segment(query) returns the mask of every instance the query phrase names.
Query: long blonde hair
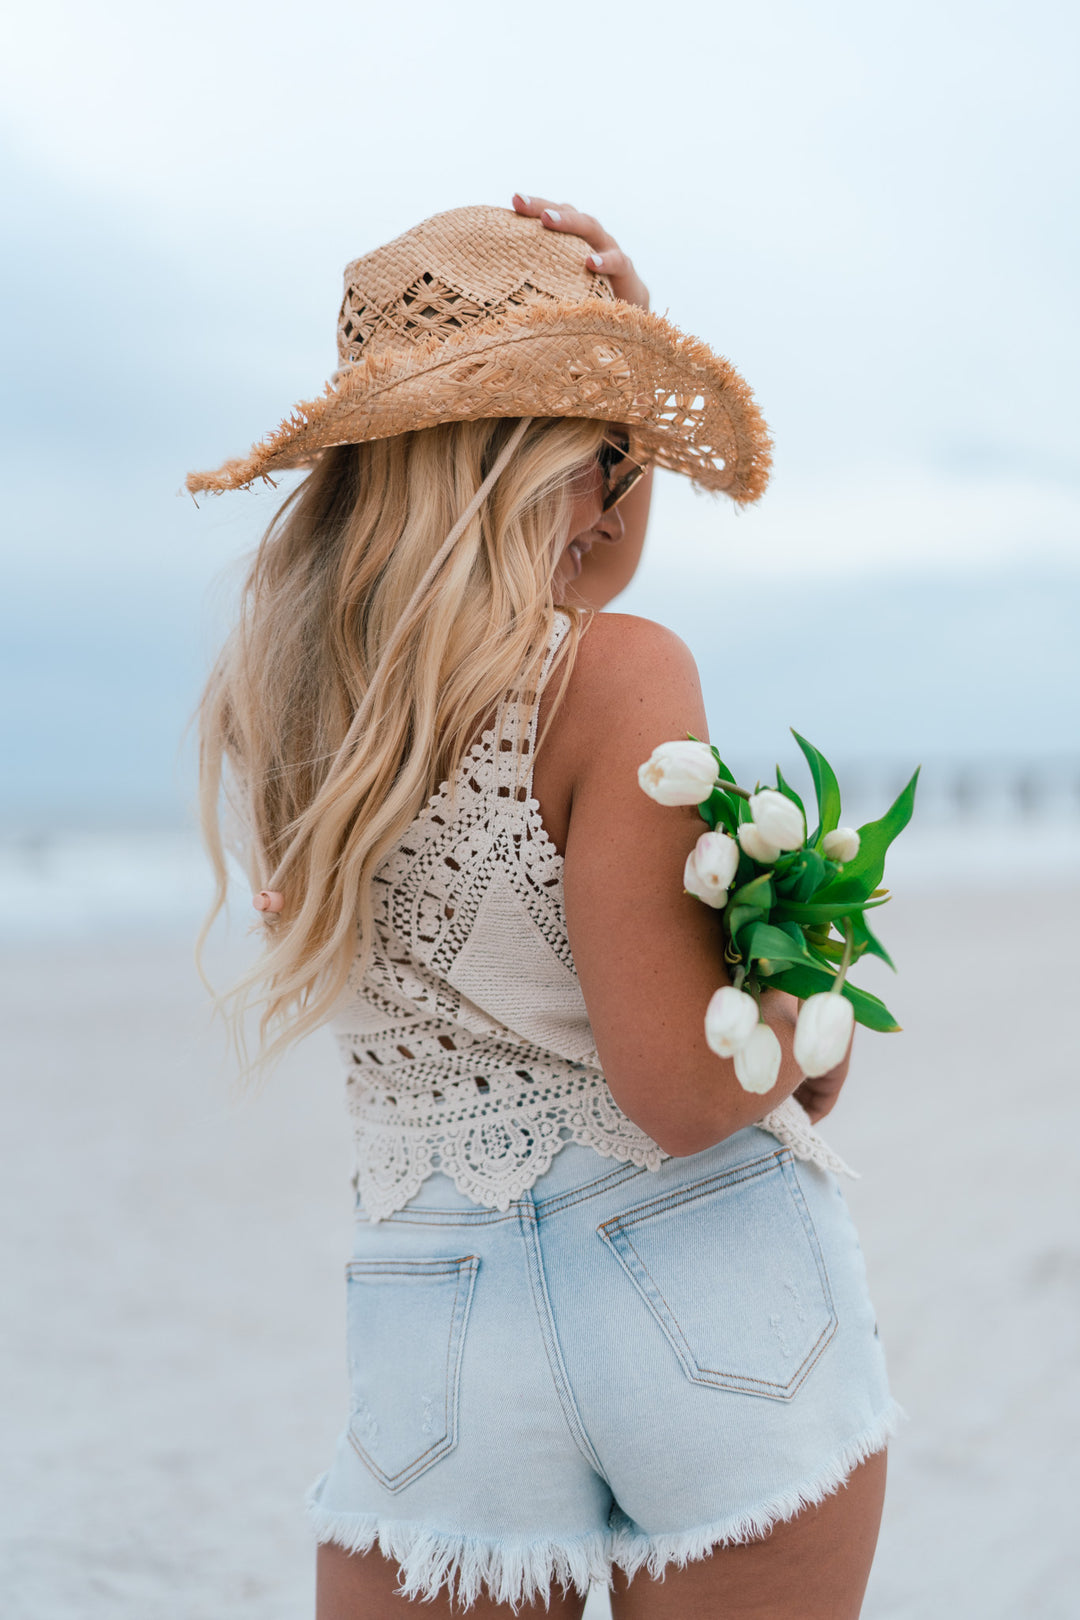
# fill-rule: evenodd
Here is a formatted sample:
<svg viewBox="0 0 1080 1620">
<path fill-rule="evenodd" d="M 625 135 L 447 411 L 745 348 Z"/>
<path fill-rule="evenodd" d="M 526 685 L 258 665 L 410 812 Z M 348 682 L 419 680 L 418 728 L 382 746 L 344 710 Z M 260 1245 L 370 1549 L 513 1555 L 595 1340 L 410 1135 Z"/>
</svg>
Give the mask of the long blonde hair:
<svg viewBox="0 0 1080 1620">
<path fill-rule="evenodd" d="M 261 541 L 243 587 L 239 618 L 212 670 L 199 706 L 200 820 L 217 885 L 199 941 L 199 953 L 226 899 L 227 879 L 221 812 L 223 792 L 240 818 L 252 886 L 282 891 L 286 909 L 266 927 L 262 959 L 219 998 L 249 1075 L 330 1016 L 353 968 L 362 974 L 373 947 L 373 876 L 437 787 L 455 776 L 464 755 L 504 698 L 536 690 L 554 619 L 553 577 L 578 475 L 588 467 L 607 428 L 603 422 L 562 417 L 519 423 L 498 418 L 449 423 L 400 436 L 332 449 L 285 502 Z M 516 431 L 524 436 L 435 577 L 409 606 L 437 552 Z M 572 667 L 582 618 L 571 609 L 572 629 L 564 644 L 554 714 Z M 242 1021 L 251 1007 L 260 1008 L 259 1050 L 247 1065 Z M 371 681 L 389 647 L 391 664 Z"/>
</svg>

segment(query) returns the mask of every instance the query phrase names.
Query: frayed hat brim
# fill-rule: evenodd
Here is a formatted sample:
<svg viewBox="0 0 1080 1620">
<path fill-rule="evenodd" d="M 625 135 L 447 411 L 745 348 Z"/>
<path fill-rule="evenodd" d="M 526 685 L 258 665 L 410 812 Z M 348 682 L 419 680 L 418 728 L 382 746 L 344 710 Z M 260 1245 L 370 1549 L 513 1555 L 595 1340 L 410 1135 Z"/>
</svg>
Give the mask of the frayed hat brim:
<svg viewBox="0 0 1080 1620">
<path fill-rule="evenodd" d="M 189 474 L 185 486 L 193 493 L 239 489 L 290 468 L 310 466 L 326 448 L 396 435 L 449 421 L 499 417 L 582 417 L 624 423 L 630 428 L 636 452 L 657 465 L 685 474 L 701 489 L 724 493 L 740 504 L 758 500 L 766 485 L 771 463 L 771 439 L 749 387 L 730 363 L 659 315 L 618 300 L 557 301 L 551 299 L 478 321 L 447 337 L 431 335 L 403 347 L 374 352 L 340 370 L 318 398 L 298 404 L 278 428 L 244 457 L 227 461 L 215 471 Z"/>
</svg>

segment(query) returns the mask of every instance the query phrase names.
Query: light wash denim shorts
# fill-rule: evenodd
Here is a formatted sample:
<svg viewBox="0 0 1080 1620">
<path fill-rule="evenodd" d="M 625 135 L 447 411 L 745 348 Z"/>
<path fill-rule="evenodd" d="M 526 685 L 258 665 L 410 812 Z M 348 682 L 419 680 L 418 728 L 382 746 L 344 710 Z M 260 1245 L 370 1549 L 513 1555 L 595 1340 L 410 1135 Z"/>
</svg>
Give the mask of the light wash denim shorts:
<svg viewBox="0 0 1080 1620">
<path fill-rule="evenodd" d="M 481 1591 L 516 1607 L 561 1586 L 611 1585 L 611 1565 L 660 1576 L 666 1565 L 706 1556 L 714 1545 L 756 1538 L 837 1488 L 856 1464 L 883 1447 L 906 1414 L 891 1397 L 859 1239 L 836 1178 L 752 1125 L 697 1155 L 668 1159 L 655 1171 L 603 1158 L 590 1148 L 567 1142 L 545 1174 L 504 1213 L 477 1206 L 440 1173 L 428 1179 L 406 1208 L 375 1224 L 358 1211 L 353 1259 L 347 1268 L 348 1360 L 352 1410 L 331 1468 L 309 1491 L 308 1506 L 317 1539 L 359 1552 L 375 1547 L 399 1565 L 400 1595 L 431 1599 L 444 1587 L 468 1607 Z"/>
</svg>

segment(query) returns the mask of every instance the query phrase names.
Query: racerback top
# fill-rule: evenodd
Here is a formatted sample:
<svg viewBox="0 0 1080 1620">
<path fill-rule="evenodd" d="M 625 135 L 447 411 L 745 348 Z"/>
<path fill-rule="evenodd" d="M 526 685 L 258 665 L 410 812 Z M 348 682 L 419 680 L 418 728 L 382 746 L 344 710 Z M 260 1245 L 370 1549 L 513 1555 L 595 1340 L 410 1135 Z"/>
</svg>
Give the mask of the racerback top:
<svg viewBox="0 0 1080 1620">
<path fill-rule="evenodd" d="M 348 1105 L 355 1128 L 355 1184 L 364 1216 L 375 1222 L 403 1207 L 432 1173 L 442 1171 L 475 1203 L 503 1211 L 542 1175 L 567 1140 L 587 1145 L 605 1157 L 656 1168 L 668 1155 L 617 1106 L 602 1072 L 568 940 L 563 905 L 563 861 L 545 830 L 531 785 L 540 693 L 525 702 L 507 699 L 452 779 L 438 789 L 375 875 L 375 948 L 364 977 L 351 979 L 330 1023 L 345 1063 Z M 802 1106 L 792 1096 L 757 1122 L 802 1159 L 855 1176 L 814 1130 Z M 540 684 L 541 689 L 571 620 L 558 610 Z"/>
</svg>

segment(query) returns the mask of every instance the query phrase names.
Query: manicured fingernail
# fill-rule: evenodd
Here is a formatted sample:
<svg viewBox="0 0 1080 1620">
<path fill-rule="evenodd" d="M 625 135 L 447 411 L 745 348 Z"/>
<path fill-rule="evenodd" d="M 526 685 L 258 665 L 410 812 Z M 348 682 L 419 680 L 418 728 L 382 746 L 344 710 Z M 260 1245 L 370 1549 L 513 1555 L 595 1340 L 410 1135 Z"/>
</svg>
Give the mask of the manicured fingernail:
<svg viewBox="0 0 1080 1620">
<path fill-rule="evenodd" d="M 588 258 L 588 262 L 594 269 L 601 269 L 603 262 L 603 256 L 597 253 L 593 253 Z"/>
<path fill-rule="evenodd" d="M 543 211 L 543 217 L 553 223 L 557 223 L 561 221 L 561 215 L 559 211 L 547 209 Z"/>
<path fill-rule="evenodd" d="M 531 206 L 531 197 L 522 193 L 515 193 L 518 199 L 524 206 Z"/>
</svg>

